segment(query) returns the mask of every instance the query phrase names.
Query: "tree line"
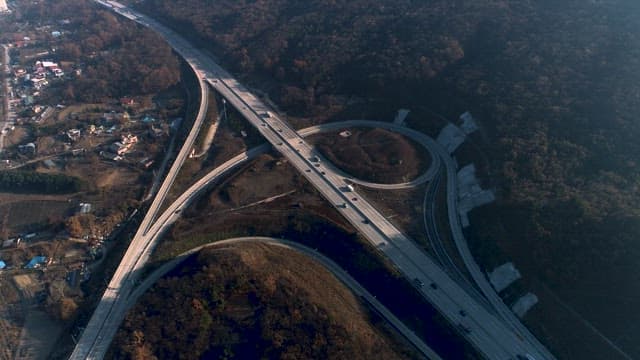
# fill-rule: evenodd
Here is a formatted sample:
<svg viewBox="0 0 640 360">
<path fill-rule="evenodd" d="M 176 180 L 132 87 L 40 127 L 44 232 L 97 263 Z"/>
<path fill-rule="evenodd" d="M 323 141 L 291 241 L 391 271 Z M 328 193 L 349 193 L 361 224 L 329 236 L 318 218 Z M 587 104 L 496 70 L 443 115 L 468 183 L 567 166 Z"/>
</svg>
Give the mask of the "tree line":
<svg viewBox="0 0 640 360">
<path fill-rule="evenodd" d="M 611 4 L 574 1 L 557 2 L 503 1 L 484 0 L 469 2 L 437 0 L 425 2 L 405 0 L 313 0 L 305 2 L 219 0 L 213 7 L 203 0 L 147 0 L 136 5 L 219 55 L 222 62 L 241 75 L 269 82 L 270 96 L 287 112 L 313 118 L 322 116 L 333 103 L 345 106 L 345 99 L 384 99 L 394 110 L 404 106 L 413 110 L 408 120 L 411 126 L 421 129 L 433 129 L 430 112 L 420 110 L 427 108 L 454 120 L 468 108 L 479 118 L 486 140 L 480 149 L 488 163 L 480 167 L 498 193 L 499 203 L 476 214 L 478 226 L 507 229 L 504 238 L 517 239 L 539 256 L 519 259 L 544 274 L 551 268 L 555 276 L 576 280 L 575 272 L 566 272 L 567 268 L 608 268 L 628 259 L 621 250 L 613 257 L 595 249 L 606 243 L 626 244 L 625 248 L 640 251 L 631 241 L 630 227 L 616 228 L 615 224 L 640 217 L 640 168 L 640 123 L 636 119 L 640 103 L 640 73 L 636 71 L 640 48 L 627 45 L 640 42 L 640 35 L 634 30 L 640 23 L 637 1 L 619 0 Z M 582 212 L 574 212 L 570 228 L 548 219 L 562 219 L 569 204 L 581 204 Z M 600 224 L 598 232 L 582 237 L 587 223 Z M 477 152 L 466 161 L 482 161 Z M 579 259 L 583 257 L 593 259 L 590 266 Z M 574 256 L 557 257 L 565 253 L 582 254 Z M 512 228 L 500 214 L 507 214 Z"/>
<path fill-rule="evenodd" d="M 0 171 L 0 192 L 23 193 L 52 194 L 60 194 L 73 193 L 81 191 L 85 185 L 82 180 L 76 177 L 60 174 L 52 174 L 23 171 Z"/>
<path fill-rule="evenodd" d="M 180 82 L 180 68 L 178 59 L 168 44 L 157 34 L 140 26 L 129 20 L 124 19 L 93 3 L 85 0 L 61 0 L 51 4 L 44 2 L 26 2 L 20 6 L 19 17 L 33 21 L 44 22 L 54 19 L 66 19 L 69 23 L 56 26 L 65 33 L 63 37 L 49 39 L 51 46 L 57 48 L 52 57 L 61 62 L 72 62 L 75 69 L 82 71 L 76 75 L 70 70 L 66 81 L 47 93 L 52 102 L 61 101 L 76 102 L 98 102 L 133 95 L 144 95 L 155 94 Z"/>
</svg>

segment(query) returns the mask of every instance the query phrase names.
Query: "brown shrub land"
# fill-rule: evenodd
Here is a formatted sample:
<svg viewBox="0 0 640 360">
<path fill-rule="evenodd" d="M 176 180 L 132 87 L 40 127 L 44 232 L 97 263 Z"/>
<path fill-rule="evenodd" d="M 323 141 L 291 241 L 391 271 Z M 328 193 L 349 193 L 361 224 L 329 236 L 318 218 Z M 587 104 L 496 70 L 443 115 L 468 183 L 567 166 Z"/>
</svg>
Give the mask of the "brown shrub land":
<svg viewBox="0 0 640 360">
<path fill-rule="evenodd" d="M 336 166 L 354 177 L 364 180 L 382 183 L 392 183 L 407 182 L 420 175 L 428 166 L 428 154 L 423 148 L 401 135 L 381 129 L 349 129 L 351 136 L 342 136 L 337 133 L 333 133 L 313 136 L 311 140 L 318 148 L 321 153 Z"/>
<path fill-rule="evenodd" d="M 112 356 L 116 358 L 147 359 L 155 357 L 192 359 L 229 357 L 246 358 L 323 359 L 327 358 L 382 359 L 405 358 L 411 356 L 368 323 L 368 315 L 351 293 L 319 264 L 296 252 L 255 243 L 207 249 L 194 256 L 178 269 L 160 281 L 136 306 L 127 317 L 123 327 L 116 336 Z M 190 349 L 189 353 L 184 353 L 184 349 Z"/>
</svg>

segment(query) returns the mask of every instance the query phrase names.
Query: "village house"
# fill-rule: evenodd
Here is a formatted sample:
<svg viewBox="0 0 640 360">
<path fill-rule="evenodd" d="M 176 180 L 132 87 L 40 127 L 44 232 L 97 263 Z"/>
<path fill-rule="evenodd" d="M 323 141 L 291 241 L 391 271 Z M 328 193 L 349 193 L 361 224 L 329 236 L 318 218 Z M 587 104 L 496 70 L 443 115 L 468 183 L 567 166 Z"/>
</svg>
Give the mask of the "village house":
<svg viewBox="0 0 640 360">
<path fill-rule="evenodd" d="M 19 145 L 18 148 L 18 152 L 24 155 L 35 155 L 36 153 L 36 145 L 33 143 L 31 142 L 24 145 Z"/>
<path fill-rule="evenodd" d="M 74 142 L 79 140 L 81 136 L 81 132 L 79 129 L 73 128 L 75 129 L 69 129 L 66 133 L 67 136 L 70 141 Z"/>
<path fill-rule="evenodd" d="M 103 158 L 114 161 L 119 161 L 123 159 L 123 157 L 106 151 L 101 151 L 100 154 Z"/>
<path fill-rule="evenodd" d="M 124 97 L 120 99 L 120 102 L 121 106 L 125 107 L 134 105 L 135 103 L 134 98 Z"/>
</svg>

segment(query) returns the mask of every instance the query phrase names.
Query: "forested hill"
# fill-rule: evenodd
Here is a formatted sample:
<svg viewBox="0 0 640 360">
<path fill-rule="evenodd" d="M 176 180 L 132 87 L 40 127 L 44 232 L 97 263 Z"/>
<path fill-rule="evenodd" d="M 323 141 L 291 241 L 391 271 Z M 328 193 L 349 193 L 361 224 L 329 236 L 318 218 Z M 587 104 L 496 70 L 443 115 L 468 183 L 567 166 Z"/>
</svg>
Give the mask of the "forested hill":
<svg viewBox="0 0 640 360">
<path fill-rule="evenodd" d="M 638 134 L 640 122 L 633 121 L 640 102 L 638 98 L 640 35 L 636 30 L 640 25 L 640 6 L 634 1 L 587 1 L 583 0 L 543 1 L 514 0 L 506 1 L 313 0 L 305 1 L 264 0 L 258 1 L 148 0 L 141 5 L 146 10 L 168 18 L 187 34 L 196 34 L 238 72 L 268 75 L 277 81 L 274 93 L 285 107 L 309 113 L 314 105 L 327 103 L 336 95 L 353 95 L 390 98 L 407 105 L 426 105 L 452 116 L 467 107 L 481 114 L 489 135 L 505 143 L 500 147 L 517 151 L 504 154 L 501 163 L 516 161 L 504 174 L 510 177 L 540 177 L 540 184 L 527 184 L 518 195 L 530 195 L 529 188 L 540 186 L 546 193 L 574 170 L 591 173 L 595 169 L 622 171 L 623 175 L 638 174 L 634 156 L 640 149 L 633 136 Z M 540 157 L 553 156 L 554 149 L 558 156 L 571 156 L 574 160 L 560 167 L 540 164 Z M 527 152 L 535 162 L 529 166 L 520 160 L 520 152 Z"/>
<path fill-rule="evenodd" d="M 480 119 L 484 141 L 478 141 L 481 155 L 476 160 L 490 183 L 498 190 L 499 201 L 474 213 L 474 250 L 486 264 L 512 259 L 523 272 L 558 290 L 568 283 L 612 290 L 635 300 L 640 292 L 637 278 L 629 274 L 640 274 L 640 140 L 640 2 L 633 0 L 427 0 L 319 0 L 297 1 L 275 0 L 147 0 L 136 5 L 168 23 L 210 49 L 233 71 L 259 83 L 287 113 L 317 118 L 358 101 L 384 100 L 390 110 L 405 107 L 413 110 L 410 125 L 430 130 L 434 127 L 427 117 L 419 117 L 424 106 L 453 119 L 468 108 Z M 623 330 L 621 326 L 607 323 L 612 316 L 602 316 L 603 321 L 592 320 L 609 335 Z M 600 304 L 596 308 L 585 306 L 582 313 L 629 309 L 629 304 L 613 306 Z M 482 166 L 482 159 L 488 159 L 488 166 Z M 567 294 L 563 300 L 576 300 Z"/>
<path fill-rule="evenodd" d="M 258 1 L 148 0 L 139 6 L 175 24 L 186 34 L 196 34 L 237 72 L 275 79 L 271 92 L 285 109 L 311 114 L 342 95 L 383 98 L 407 107 L 426 105 L 452 118 L 467 108 L 479 115 L 490 140 L 485 148 L 492 162 L 492 169 L 506 203 L 561 212 L 575 223 L 590 217 L 597 221 L 604 221 L 611 216 L 624 217 L 637 214 L 639 199 L 636 189 L 639 182 L 640 124 L 636 116 L 640 109 L 640 32 L 640 5 L 633 0 L 617 1 L 504 1 L 314 0 L 306 1 L 262 0 Z M 551 224 L 540 223 L 539 235 L 555 237 L 557 229 L 547 229 Z M 527 221 L 542 221 L 526 210 Z M 574 208 L 578 214 L 565 214 L 567 207 Z"/>
<path fill-rule="evenodd" d="M 291 250 L 255 243 L 227 244 L 223 248 L 205 249 L 186 261 L 161 280 L 144 295 L 128 315 L 114 340 L 108 359 L 409 359 L 417 356 L 389 334 L 371 325 L 369 316 L 353 294 L 320 265 L 303 255 Z"/>
</svg>

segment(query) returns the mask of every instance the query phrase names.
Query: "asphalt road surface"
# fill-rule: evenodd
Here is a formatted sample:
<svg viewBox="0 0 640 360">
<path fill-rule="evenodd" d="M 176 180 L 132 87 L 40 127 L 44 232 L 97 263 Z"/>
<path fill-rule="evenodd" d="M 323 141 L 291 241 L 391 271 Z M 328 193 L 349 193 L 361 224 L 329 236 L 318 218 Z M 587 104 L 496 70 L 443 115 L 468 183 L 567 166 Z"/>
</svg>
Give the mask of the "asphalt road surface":
<svg viewBox="0 0 640 360">
<path fill-rule="evenodd" d="M 441 165 L 441 160 L 437 153 L 434 152 L 432 144 L 429 138 L 418 132 L 412 132 L 405 135 L 407 136 L 422 146 L 429 152 L 431 162 L 429 168 L 420 176 L 410 181 L 396 184 L 383 184 L 370 182 L 355 178 L 337 168 L 325 160 L 325 166 L 330 167 L 332 171 L 353 183 L 371 188 L 385 190 L 393 190 L 413 188 L 433 179 L 438 172 Z M 379 128 L 380 126 L 372 126 L 371 121 L 361 120 L 352 120 L 352 121 L 329 123 L 298 130 L 298 134 L 302 137 L 306 137 L 320 132 L 333 131 L 353 127 L 358 127 L 360 123 L 364 127 L 370 127 Z M 318 158 L 322 159 L 319 155 Z"/>
<path fill-rule="evenodd" d="M 113 311 L 117 311 L 118 300 L 123 292 L 127 295 L 137 278 L 139 269 L 147 259 L 140 256 L 148 246 L 147 237 L 144 236 L 160 208 L 183 163 L 187 159 L 195 141 L 207 111 L 208 105 L 208 86 L 200 79 L 201 97 L 199 111 L 189 134 L 172 165 L 131 243 L 112 278 L 102 298 L 80 338 L 70 358 L 75 359 L 97 358 L 92 355 L 94 351 L 99 350 L 104 336 L 103 329 L 115 326 L 114 319 L 110 315 Z M 198 63 L 188 62 L 195 74 L 200 75 L 202 70 L 198 67 Z M 189 52 L 189 46 L 185 47 L 182 51 Z"/>
<path fill-rule="evenodd" d="M 511 359 L 519 355 L 528 354 L 536 359 L 552 359 L 544 347 L 517 333 L 508 325 L 485 309 L 442 270 L 408 238 L 397 229 L 372 206 L 354 192 L 342 193 L 349 181 L 330 168 L 313 161 L 319 154 L 282 120 L 227 72 L 221 68 L 209 57 L 193 48 L 183 39 L 167 28 L 146 17 L 136 13 L 115 2 L 99 2 L 126 17 L 151 28 L 161 35 L 189 62 L 196 72 L 213 87 L 257 129 L 330 203 L 334 205 L 353 226 L 374 246 L 391 261 L 402 274 L 416 283 L 430 285 L 418 287 L 421 293 L 484 356 L 491 359 Z M 123 269 L 119 267 L 94 315 L 103 319 L 108 319 L 109 304 L 117 302 L 120 289 L 126 285 L 129 292 L 136 279 L 135 264 L 146 260 L 140 256 L 148 245 L 143 239 L 151 219 L 149 223 L 143 224 L 140 239 L 136 236 L 123 260 Z M 95 341 L 81 341 L 72 355 L 73 359 L 98 358 L 89 354 L 95 342 L 101 340 L 95 327 L 88 326 L 84 333 L 90 332 Z M 103 323 L 99 327 L 117 328 L 117 323 Z"/>
<path fill-rule="evenodd" d="M 437 360 L 442 359 L 434 351 L 409 329 L 369 292 L 337 264 L 330 259 L 318 252 L 310 248 L 297 243 L 281 239 L 264 237 L 244 237 L 224 240 L 197 247 L 177 256 L 177 257 L 166 263 L 145 278 L 135 289 L 127 299 L 126 311 L 131 309 L 136 303 L 139 298 L 159 279 L 179 265 L 191 255 L 196 253 L 204 248 L 222 246 L 230 244 L 247 243 L 253 243 L 257 242 L 266 244 L 271 246 L 280 247 L 297 251 L 312 258 L 321 264 L 345 285 L 356 295 L 363 299 L 372 307 L 390 324 L 395 328 L 423 355 L 428 359 Z"/>
</svg>

